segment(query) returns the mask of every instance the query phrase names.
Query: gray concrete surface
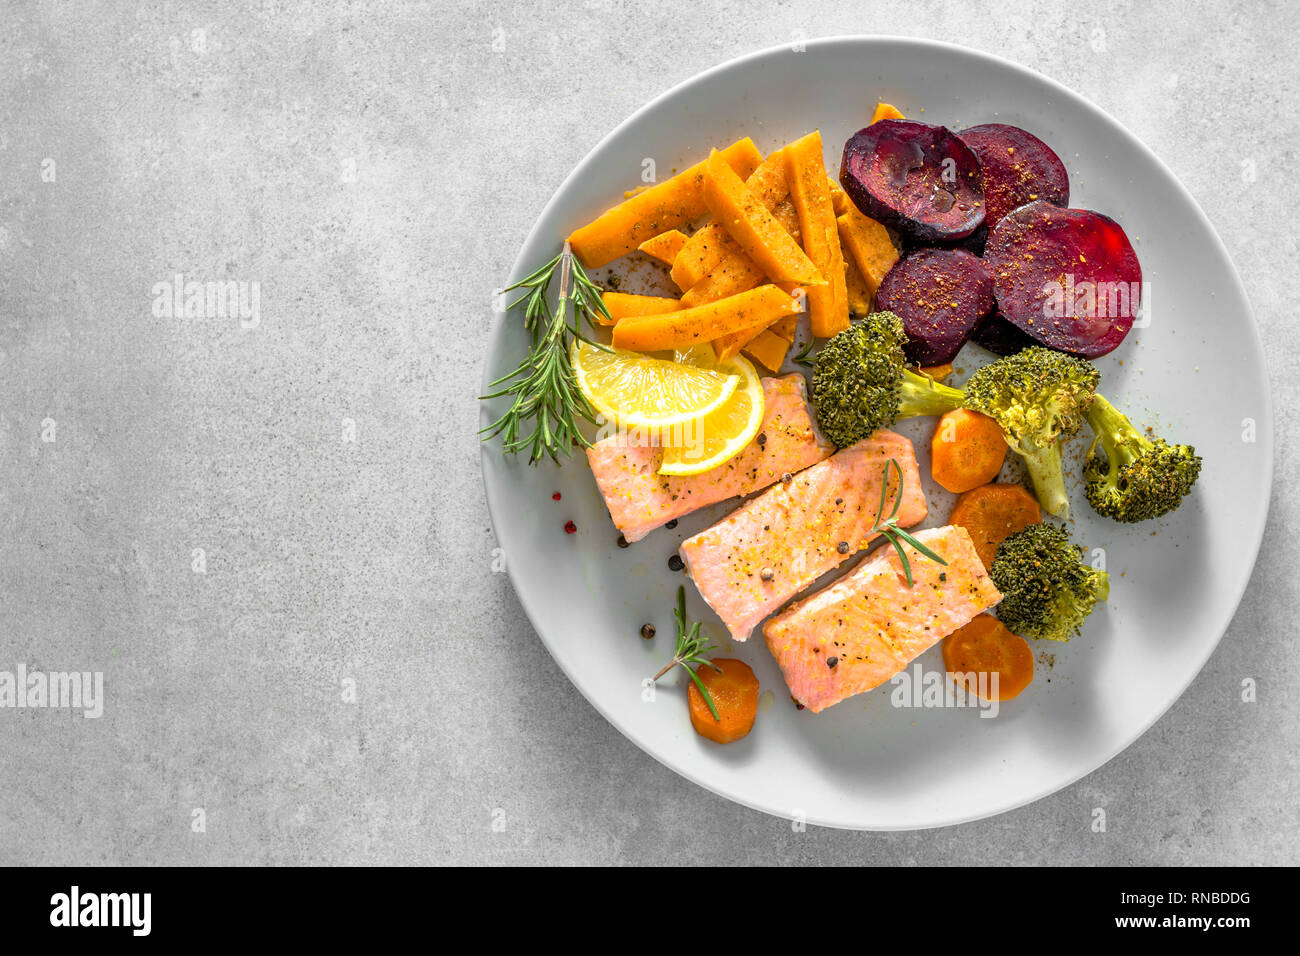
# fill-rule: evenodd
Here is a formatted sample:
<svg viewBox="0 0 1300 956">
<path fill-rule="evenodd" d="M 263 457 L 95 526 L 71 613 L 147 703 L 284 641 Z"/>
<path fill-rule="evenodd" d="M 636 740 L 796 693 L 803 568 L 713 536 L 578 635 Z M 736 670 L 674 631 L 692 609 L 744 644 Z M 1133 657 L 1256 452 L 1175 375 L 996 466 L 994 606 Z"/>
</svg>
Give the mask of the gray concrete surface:
<svg viewBox="0 0 1300 956">
<path fill-rule="evenodd" d="M 6 3 L 0 49 L 0 668 L 103 670 L 109 701 L 98 721 L 52 709 L 0 710 L 0 863 L 1061 863 L 1281 863 L 1297 859 L 1296 572 L 1300 508 L 1286 486 L 1297 467 L 1300 338 L 1289 293 L 1299 258 L 1290 205 L 1296 179 L 1300 10 L 1289 4 L 832 3 L 642 3 L 196 3 Z M 1263 561 L 1226 639 L 1186 696 L 1134 747 L 1086 780 L 1028 808 L 973 825 L 916 834 L 793 833 L 789 824 L 730 804 L 676 777 L 621 737 L 576 693 L 540 693 L 565 681 L 524 619 L 506 576 L 490 572 L 492 541 L 480 483 L 475 402 L 486 330 L 478 304 L 506 273 L 528 227 L 562 177 L 612 125 L 659 91 L 725 59 L 788 40 L 797 29 L 811 36 L 866 32 L 937 37 L 1000 54 L 1060 80 L 1109 111 L 1165 159 L 1213 219 L 1240 269 L 1268 345 L 1278 400 L 1278 476 Z M 156 283 L 186 277 L 259 282 L 262 323 L 249 330 L 234 316 L 167 321 L 151 314 Z M 499 685 L 475 660 L 484 632 L 507 645 L 532 689 Z M 526 176 L 502 168 L 504 150 L 531 158 Z M 1258 703 L 1238 700 L 1243 677 L 1259 681 Z M 1089 830 L 1095 806 L 1108 811 L 1108 833 Z"/>
</svg>

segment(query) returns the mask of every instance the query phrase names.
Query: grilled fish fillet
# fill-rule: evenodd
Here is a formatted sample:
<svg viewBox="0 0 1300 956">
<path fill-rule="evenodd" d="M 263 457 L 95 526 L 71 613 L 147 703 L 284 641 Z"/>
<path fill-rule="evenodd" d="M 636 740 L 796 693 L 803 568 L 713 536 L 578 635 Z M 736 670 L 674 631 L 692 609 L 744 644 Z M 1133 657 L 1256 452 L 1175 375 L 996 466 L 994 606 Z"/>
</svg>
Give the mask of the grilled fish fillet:
<svg viewBox="0 0 1300 956">
<path fill-rule="evenodd" d="M 764 492 L 715 525 L 683 542 L 679 553 L 702 596 L 724 622 L 735 640 L 744 642 L 763 619 L 822 575 L 867 547 L 876 535 L 869 532 L 877 517 L 885 466 L 890 458 L 900 463 L 904 481 L 898 523 L 905 527 L 918 523 L 928 514 L 913 447 L 908 438 L 883 429 Z M 890 513 L 897 490 L 897 479 L 892 477 L 885 510 Z"/>
<path fill-rule="evenodd" d="M 871 690 L 889 680 L 925 650 L 1001 600 L 965 529 L 952 526 L 916 532 L 915 537 L 949 562 L 944 567 L 907 547 L 914 585 L 909 589 L 893 546 L 882 546 L 853 572 L 768 621 L 763 630 L 769 649 L 776 659 L 794 699 L 815 714 L 848 697 Z"/>
<path fill-rule="evenodd" d="M 796 374 L 762 380 L 766 412 L 757 438 L 737 456 L 713 470 L 694 476 L 658 476 L 662 455 L 657 446 L 631 446 L 618 435 L 603 439 L 587 450 L 589 463 L 612 519 L 628 542 L 635 542 L 659 526 L 704 507 L 735 497 L 747 495 L 780 480 L 784 474 L 797 472 L 828 457 L 835 449 L 820 436 L 809 413 L 804 376 Z"/>
</svg>

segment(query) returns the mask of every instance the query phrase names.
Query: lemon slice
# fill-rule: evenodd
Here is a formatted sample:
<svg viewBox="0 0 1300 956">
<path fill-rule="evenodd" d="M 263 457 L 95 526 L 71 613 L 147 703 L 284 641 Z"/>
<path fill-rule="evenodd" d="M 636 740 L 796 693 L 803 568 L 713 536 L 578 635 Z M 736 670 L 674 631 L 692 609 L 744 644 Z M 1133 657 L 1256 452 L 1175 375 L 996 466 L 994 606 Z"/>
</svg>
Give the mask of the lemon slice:
<svg viewBox="0 0 1300 956">
<path fill-rule="evenodd" d="M 742 381 L 741 376 L 731 371 L 680 363 L 623 350 L 603 351 L 575 339 L 571 351 L 571 360 L 579 387 L 595 408 L 611 421 L 627 427 L 659 429 L 682 425 L 719 409 L 734 395 Z"/>
<path fill-rule="evenodd" d="M 752 364 L 740 355 L 714 366 L 719 372 L 733 373 L 743 381 L 726 403 L 697 421 L 683 426 L 676 447 L 665 447 L 659 474 L 680 476 L 699 474 L 720 466 L 742 451 L 754 438 L 762 424 L 764 413 L 763 391 L 759 377 Z"/>
</svg>

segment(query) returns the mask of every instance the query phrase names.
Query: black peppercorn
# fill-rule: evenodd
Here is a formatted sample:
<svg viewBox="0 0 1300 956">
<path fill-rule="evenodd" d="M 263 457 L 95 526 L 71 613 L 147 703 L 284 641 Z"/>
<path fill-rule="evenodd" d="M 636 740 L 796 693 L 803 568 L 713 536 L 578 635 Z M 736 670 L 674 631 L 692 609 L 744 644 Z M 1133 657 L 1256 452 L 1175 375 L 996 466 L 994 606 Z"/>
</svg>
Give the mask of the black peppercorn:
<svg viewBox="0 0 1300 956">
<path fill-rule="evenodd" d="M 656 629 L 653 625 L 646 623 L 641 629 L 641 637 L 646 640 L 650 640 L 654 638 L 656 633 Z"/>
<path fill-rule="evenodd" d="M 673 572 L 681 571 L 684 567 L 684 563 L 680 556 L 675 554 L 668 559 L 668 566 Z"/>
</svg>

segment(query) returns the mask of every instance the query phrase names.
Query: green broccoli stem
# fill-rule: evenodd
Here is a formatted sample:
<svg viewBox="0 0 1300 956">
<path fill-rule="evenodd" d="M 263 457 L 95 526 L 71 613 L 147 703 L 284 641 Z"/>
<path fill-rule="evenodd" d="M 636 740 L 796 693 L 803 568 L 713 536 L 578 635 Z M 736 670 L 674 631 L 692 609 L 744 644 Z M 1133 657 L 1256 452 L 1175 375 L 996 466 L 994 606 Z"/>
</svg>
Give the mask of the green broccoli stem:
<svg viewBox="0 0 1300 956">
<path fill-rule="evenodd" d="M 942 415 L 963 405 L 965 397 L 962 391 L 942 384 L 930 378 L 905 369 L 900 379 L 898 411 L 895 419 L 932 415 Z"/>
<path fill-rule="evenodd" d="M 1154 444 L 1134 426 L 1127 417 L 1099 394 L 1095 394 L 1085 416 L 1096 438 L 1088 456 L 1100 445 L 1110 464 L 1109 472 L 1112 477 L 1122 468 L 1153 448 Z"/>
<path fill-rule="evenodd" d="M 1061 443 L 1057 441 L 1047 447 L 1028 450 L 1013 446 L 1013 450 L 1020 454 L 1025 461 L 1039 504 L 1047 513 L 1065 519 L 1068 515 L 1068 501 L 1064 480 Z"/>
</svg>

